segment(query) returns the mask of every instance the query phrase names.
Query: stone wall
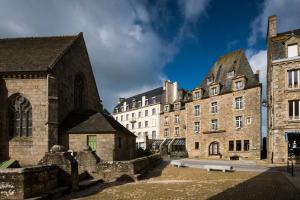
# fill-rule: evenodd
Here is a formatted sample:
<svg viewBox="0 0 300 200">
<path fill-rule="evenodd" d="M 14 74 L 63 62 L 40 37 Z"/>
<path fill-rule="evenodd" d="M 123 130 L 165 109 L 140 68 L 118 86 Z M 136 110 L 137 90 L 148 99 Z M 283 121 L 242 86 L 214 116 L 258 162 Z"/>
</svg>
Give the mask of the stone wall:
<svg viewBox="0 0 300 200">
<path fill-rule="evenodd" d="M 256 88 L 247 89 L 222 95 L 219 95 L 204 99 L 196 100 L 186 104 L 188 125 L 187 126 L 186 144 L 189 156 L 193 158 L 194 157 L 208 159 L 219 159 L 220 156 L 209 156 L 209 145 L 215 141 L 219 143 L 219 151 L 222 159 L 229 159 L 233 156 L 238 156 L 242 159 L 260 159 L 261 139 L 261 87 L 254 87 Z M 242 151 L 229 151 L 229 141 L 235 141 L 240 139 L 242 142 Z M 235 97 L 243 97 L 243 108 L 240 110 L 235 109 Z M 235 123 L 235 116 L 242 116 L 243 120 L 243 124 L 242 128 L 236 128 Z M 211 132 L 211 119 L 218 119 L 218 130 L 220 131 Z M 218 112 L 215 114 L 211 113 L 211 102 L 217 102 L 218 106 Z M 250 151 L 243 151 L 243 140 L 249 140 L 250 144 Z M 200 116 L 194 116 L 193 112 L 195 105 L 200 105 Z M 200 132 L 195 134 L 194 130 L 194 122 L 200 122 Z M 195 143 L 199 142 L 199 149 L 195 149 Z M 247 118 L 250 118 L 250 123 L 247 122 Z"/>
<path fill-rule="evenodd" d="M 51 191 L 58 186 L 58 168 L 52 164 L 47 166 L 38 166 L 27 168 L 4 169 L 0 169 L 0 199 L 15 199 L 17 200 L 37 196 Z"/>
<path fill-rule="evenodd" d="M 287 50 L 288 45 L 297 43 L 300 44 L 300 39 L 297 37 L 292 37 L 283 43 L 277 44 L 283 47 L 279 50 L 274 47 L 275 46 L 270 46 L 268 50 L 269 53 L 273 53 L 269 57 L 268 63 L 269 65 L 269 72 L 268 87 L 270 88 L 268 92 L 268 99 L 270 106 L 268 110 L 268 159 L 276 163 L 286 163 L 288 156 L 288 141 L 284 134 L 287 132 L 300 132 L 300 120 L 298 119 L 295 120 L 289 119 L 288 104 L 288 100 L 299 100 L 300 98 L 299 88 L 294 89 L 288 88 L 288 70 L 295 69 L 300 69 L 300 58 L 290 58 L 286 60 L 276 61 L 278 59 L 282 59 L 287 58 Z M 300 56 L 300 49 L 298 44 L 298 50 Z M 274 60 L 276 60 L 272 62 L 271 58 Z M 280 54 L 280 57 L 277 56 Z"/>
<path fill-rule="evenodd" d="M 48 145 L 48 132 L 47 125 L 48 119 L 47 112 L 48 114 L 47 101 L 48 101 L 47 94 L 47 81 L 46 76 L 36 77 L 32 76 L 32 79 L 24 79 L 20 77 L 16 76 L 13 78 L 3 78 L 4 82 L 4 87 L 7 92 L 6 97 L 1 97 L 3 102 L 5 102 L 2 110 L 1 108 L 0 114 L 2 119 L 2 126 L 0 130 L 0 148 L 2 160 L 11 158 L 19 161 L 21 165 L 27 165 L 36 164 L 43 156 L 45 152 L 47 152 L 50 147 Z M 17 137 L 10 139 L 9 136 L 8 126 L 7 107 L 7 103 L 10 96 L 19 93 L 29 100 L 31 104 L 32 108 L 32 137 Z"/>
<path fill-rule="evenodd" d="M 83 151 L 86 147 L 87 143 L 87 135 L 95 135 L 97 144 L 96 145 L 96 153 L 101 160 L 111 161 L 120 160 L 129 160 L 135 157 L 135 137 L 128 135 L 124 133 L 112 132 L 108 132 L 106 133 L 92 133 L 88 134 L 84 133 L 68 133 L 64 134 L 64 138 L 68 137 L 68 140 L 63 140 L 63 145 L 69 149 L 75 152 Z M 121 144 L 119 144 L 119 136 L 121 139 Z"/>
<path fill-rule="evenodd" d="M 137 179 L 135 178 L 136 174 L 139 174 L 152 167 L 162 160 L 160 154 L 154 154 L 149 156 L 135 159 L 127 161 L 103 161 L 97 164 L 97 175 L 106 181 L 109 181 L 125 177 L 129 177 L 133 180 Z"/>
</svg>

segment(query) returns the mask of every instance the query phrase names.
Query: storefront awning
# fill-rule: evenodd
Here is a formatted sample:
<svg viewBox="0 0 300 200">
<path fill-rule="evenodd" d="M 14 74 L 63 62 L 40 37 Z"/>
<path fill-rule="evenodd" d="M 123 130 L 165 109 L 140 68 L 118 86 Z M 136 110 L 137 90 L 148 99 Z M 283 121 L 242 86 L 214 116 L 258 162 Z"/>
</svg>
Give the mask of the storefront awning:
<svg viewBox="0 0 300 200">
<path fill-rule="evenodd" d="M 185 139 L 175 139 L 172 145 L 177 146 L 185 146 Z"/>
<path fill-rule="evenodd" d="M 172 140 L 173 139 L 166 139 L 166 142 L 163 144 L 167 146 L 168 145 L 169 145 Z"/>
<path fill-rule="evenodd" d="M 152 141 L 151 145 L 154 146 L 160 146 L 160 144 L 164 141 L 162 140 L 152 140 Z"/>
</svg>

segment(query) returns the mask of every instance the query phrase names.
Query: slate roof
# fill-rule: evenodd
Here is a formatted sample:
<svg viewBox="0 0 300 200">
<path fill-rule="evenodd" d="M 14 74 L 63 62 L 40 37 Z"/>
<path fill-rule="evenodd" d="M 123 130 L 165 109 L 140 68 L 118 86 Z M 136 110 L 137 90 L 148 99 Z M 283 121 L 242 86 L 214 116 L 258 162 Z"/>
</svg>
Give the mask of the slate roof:
<svg viewBox="0 0 300 200">
<path fill-rule="evenodd" d="M 82 32 L 77 35 L 67 36 L 38 37 L 18 38 L 10 38 L 0 39 L 0 72 L 17 72 L 24 71 L 28 72 L 39 71 L 47 71 L 48 69 L 53 67 L 56 63 L 72 45 L 76 39 L 82 35 Z"/>
<path fill-rule="evenodd" d="M 227 73 L 234 70 L 235 72 L 235 76 L 245 76 L 246 82 L 245 89 L 253 87 L 260 85 L 259 80 L 253 72 L 251 67 L 242 49 L 240 49 L 235 51 L 231 52 L 220 57 L 214 64 L 209 72 L 201 83 L 198 87 L 204 89 L 203 97 L 209 97 L 209 86 L 207 83 L 208 77 L 213 77 L 213 82 L 221 85 L 219 94 L 223 94 L 227 93 L 232 92 L 232 84 L 233 78 L 227 78 Z"/>
<path fill-rule="evenodd" d="M 104 113 L 93 111 L 79 111 L 77 112 L 73 112 L 67 116 L 65 120 L 60 124 L 59 128 L 59 132 L 64 133 L 66 132 L 71 133 L 102 133 L 119 132 L 135 137 L 137 137 L 118 122 L 111 116 Z"/>
<path fill-rule="evenodd" d="M 286 58 L 286 50 L 285 43 L 283 43 L 294 35 L 300 37 L 300 29 L 296 29 L 290 31 L 279 33 L 275 36 L 271 38 L 272 46 L 272 60 L 277 60 Z"/>
<path fill-rule="evenodd" d="M 125 99 L 116 106 L 115 106 L 114 110 L 114 114 L 116 108 L 118 109 L 122 106 L 125 101 L 128 106 L 129 104 L 129 109 L 133 108 L 132 107 L 132 101 L 134 98 L 137 104 L 138 101 L 142 101 L 142 97 L 145 96 L 147 100 L 148 98 L 149 100 L 149 105 L 153 103 L 152 101 L 152 97 L 156 97 L 156 103 L 157 103 L 161 102 L 163 93 L 163 87 L 160 87 L 155 89 L 136 95 Z"/>
</svg>

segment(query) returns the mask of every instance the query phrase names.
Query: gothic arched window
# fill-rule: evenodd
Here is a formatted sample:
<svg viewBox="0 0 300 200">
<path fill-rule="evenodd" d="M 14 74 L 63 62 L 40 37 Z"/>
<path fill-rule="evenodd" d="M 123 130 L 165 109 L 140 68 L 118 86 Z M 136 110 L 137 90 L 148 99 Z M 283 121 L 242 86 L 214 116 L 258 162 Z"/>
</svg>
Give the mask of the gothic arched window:
<svg viewBox="0 0 300 200">
<path fill-rule="evenodd" d="M 9 133 L 11 137 L 15 137 L 18 136 L 23 137 L 27 137 L 32 135 L 32 108 L 30 103 L 26 98 L 21 95 L 18 95 L 12 99 L 10 103 L 9 112 Z"/>
<path fill-rule="evenodd" d="M 209 155 L 218 155 L 219 153 L 219 143 L 215 141 L 215 142 L 210 143 L 209 148 Z"/>
<path fill-rule="evenodd" d="M 82 109 L 84 105 L 84 90 L 85 88 L 84 77 L 82 73 L 78 73 L 75 77 L 74 82 L 74 103 L 75 109 Z"/>
</svg>

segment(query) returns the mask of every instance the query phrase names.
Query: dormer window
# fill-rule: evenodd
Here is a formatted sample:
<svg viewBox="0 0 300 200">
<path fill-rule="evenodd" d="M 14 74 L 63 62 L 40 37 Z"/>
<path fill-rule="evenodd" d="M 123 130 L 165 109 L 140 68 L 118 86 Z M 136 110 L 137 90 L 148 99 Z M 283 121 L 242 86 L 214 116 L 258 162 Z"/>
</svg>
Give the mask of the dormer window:
<svg viewBox="0 0 300 200">
<path fill-rule="evenodd" d="M 298 55 L 298 45 L 296 44 L 291 44 L 293 45 L 288 45 L 288 58 L 293 57 L 297 57 Z"/>
<path fill-rule="evenodd" d="M 201 98 L 201 94 L 200 91 L 198 91 L 194 93 L 194 99 L 200 99 Z"/>
<path fill-rule="evenodd" d="M 212 96 L 219 94 L 218 93 L 218 87 L 212 87 L 210 90 L 211 97 Z"/>
<path fill-rule="evenodd" d="M 229 71 L 231 72 L 227 72 L 227 78 L 233 78 L 235 74 L 235 72 L 233 71 Z"/>
<path fill-rule="evenodd" d="M 152 97 L 152 104 L 155 104 L 156 102 L 156 97 Z"/>
<path fill-rule="evenodd" d="M 149 105 L 149 99 L 145 99 L 145 105 Z"/>
<path fill-rule="evenodd" d="M 129 111 L 129 105 L 126 106 L 126 111 Z"/>
<path fill-rule="evenodd" d="M 175 103 L 174 106 L 174 110 L 179 110 L 180 108 L 180 103 Z"/>
<path fill-rule="evenodd" d="M 244 86 L 243 82 L 241 81 L 236 81 L 235 84 L 235 89 L 238 90 L 242 90 Z"/>
<path fill-rule="evenodd" d="M 212 83 L 213 81 L 213 77 L 212 76 L 207 78 L 207 83 L 208 85 Z"/>
<path fill-rule="evenodd" d="M 169 112 L 170 108 L 170 106 L 169 105 L 165 105 L 164 107 L 164 111 L 167 112 Z"/>
<path fill-rule="evenodd" d="M 142 102 L 140 101 L 138 101 L 138 106 L 139 108 L 142 107 Z"/>
</svg>

